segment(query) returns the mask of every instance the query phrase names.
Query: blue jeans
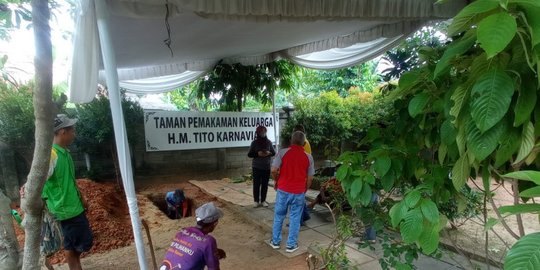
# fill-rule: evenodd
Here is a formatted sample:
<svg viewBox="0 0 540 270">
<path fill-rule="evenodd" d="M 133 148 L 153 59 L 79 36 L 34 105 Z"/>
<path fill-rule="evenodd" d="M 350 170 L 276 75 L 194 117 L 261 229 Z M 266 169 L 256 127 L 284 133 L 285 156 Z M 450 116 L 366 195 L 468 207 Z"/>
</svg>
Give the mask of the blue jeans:
<svg viewBox="0 0 540 270">
<path fill-rule="evenodd" d="M 281 235 L 283 223 L 287 213 L 288 208 L 290 207 L 289 218 L 289 232 L 286 247 L 293 247 L 297 245 L 298 236 L 300 229 L 302 214 L 305 203 L 305 193 L 297 194 L 288 193 L 278 189 L 277 192 L 275 206 L 275 211 L 273 224 L 272 241 L 275 245 L 281 243 Z"/>
<path fill-rule="evenodd" d="M 311 218 L 309 213 L 309 209 L 307 204 L 304 204 L 304 206 L 302 214 L 302 224 L 303 224 L 308 220 Z"/>
<path fill-rule="evenodd" d="M 374 229 L 371 223 L 373 222 L 367 222 L 365 225 L 365 231 L 364 240 L 376 240 L 376 232 L 375 227 Z M 376 204 L 378 200 L 378 196 L 377 193 L 373 193 L 371 199 L 370 204 L 372 205 Z"/>
</svg>

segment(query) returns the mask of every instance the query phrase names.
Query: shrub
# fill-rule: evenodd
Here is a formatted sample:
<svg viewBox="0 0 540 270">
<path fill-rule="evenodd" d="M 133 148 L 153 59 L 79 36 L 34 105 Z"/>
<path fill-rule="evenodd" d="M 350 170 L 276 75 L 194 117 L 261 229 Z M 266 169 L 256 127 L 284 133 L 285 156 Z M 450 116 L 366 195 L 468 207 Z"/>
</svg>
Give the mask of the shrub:
<svg viewBox="0 0 540 270">
<path fill-rule="evenodd" d="M 9 85 L 2 81 L 0 81 L 0 139 L 9 145 L 14 147 L 19 146 L 28 146 L 34 144 L 34 113 L 32 99 L 32 95 L 33 83 L 22 85 L 18 88 Z"/>
<path fill-rule="evenodd" d="M 341 151 L 341 143 L 345 141 L 349 141 L 353 138 L 360 140 L 363 137 L 367 129 L 371 126 L 388 122 L 389 115 L 391 115 L 391 103 L 385 100 L 381 95 L 376 93 L 362 92 L 352 87 L 349 94 L 346 98 L 341 97 L 336 91 L 326 92 L 315 98 L 301 98 L 294 101 L 295 111 L 284 127 L 281 135 L 282 141 L 282 145 L 288 145 L 290 136 L 295 125 L 300 124 L 304 125 L 306 132 L 306 136 L 312 145 L 318 145 L 324 152 L 325 157 L 332 159 L 336 157 Z"/>
</svg>

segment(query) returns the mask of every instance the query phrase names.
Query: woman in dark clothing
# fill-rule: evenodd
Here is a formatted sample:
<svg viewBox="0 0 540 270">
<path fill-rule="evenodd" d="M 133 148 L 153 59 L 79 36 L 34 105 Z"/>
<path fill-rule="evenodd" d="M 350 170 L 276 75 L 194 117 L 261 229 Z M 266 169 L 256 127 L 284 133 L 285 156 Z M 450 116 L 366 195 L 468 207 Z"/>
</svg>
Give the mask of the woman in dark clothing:
<svg viewBox="0 0 540 270">
<path fill-rule="evenodd" d="M 251 144 L 248 154 L 248 157 L 253 158 L 252 165 L 253 189 L 254 207 L 258 207 L 262 206 L 267 207 L 270 205 L 266 201 L 271 165 L 271 157 L 275 155 L 275 150 L 270 140 L 266 137 L 267 129 L 263 126 L 258 126 L 256 129 L 256 138 Z"/>
</svg>

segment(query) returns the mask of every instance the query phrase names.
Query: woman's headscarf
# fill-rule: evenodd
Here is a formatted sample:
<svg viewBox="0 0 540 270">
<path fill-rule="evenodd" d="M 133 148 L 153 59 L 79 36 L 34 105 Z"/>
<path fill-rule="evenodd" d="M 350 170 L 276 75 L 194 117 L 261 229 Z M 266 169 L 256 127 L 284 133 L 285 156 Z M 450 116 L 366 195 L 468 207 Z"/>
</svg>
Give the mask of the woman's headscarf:
<svg viewBox="0 0 540 270">
<path fill-rule="evenodd" d="M 268 138 L 267 140 L 266 134 L 267 130 L 265 126 L 258 126 L 256 129 L 256 133 L 255 140 L 258 142 L 256 143 L 262 147 L 266 145 Z M 263 132 L 266 135 L 262 136 Z"/>
</svg>

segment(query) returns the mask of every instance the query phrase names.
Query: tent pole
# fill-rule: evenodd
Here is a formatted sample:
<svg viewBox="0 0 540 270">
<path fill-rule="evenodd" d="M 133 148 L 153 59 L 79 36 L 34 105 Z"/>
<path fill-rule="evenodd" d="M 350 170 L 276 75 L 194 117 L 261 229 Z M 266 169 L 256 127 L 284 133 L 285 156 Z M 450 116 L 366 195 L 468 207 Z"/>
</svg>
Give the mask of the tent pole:
<svg viewBox="0 0 540 270">
<path fill-rule="evenodd" d="M 98 30 L 104 66 L 105 70 L 114 129 L 119 164 L 125 192 L 129 209 L 140 269 L 146 270 L 147 268 L 144 244 L 142 236 L 141 224 L 134 185 L 130 151 L 127 136 L 124 117 L 121 105 L 121 100 L 115 54 L 112 45 L 108 22 L 108 10 L 106 6 L 105 0 L 95 0 L 95 4 Z"/>
<path fill-rule="evenodd" d="M 272 93 L 272 111 L 274 123 L 273 128 L 274 128 L 275 148 L 276 151 L 279 150 L 279 136 L 277 132 L 279 132 L 279 130 L 277 130 L 276 111 L 275 102 L 275 90 L 273 90 Z M 278 118 L 277 120 L 279 120 Z"/>
</svg>

